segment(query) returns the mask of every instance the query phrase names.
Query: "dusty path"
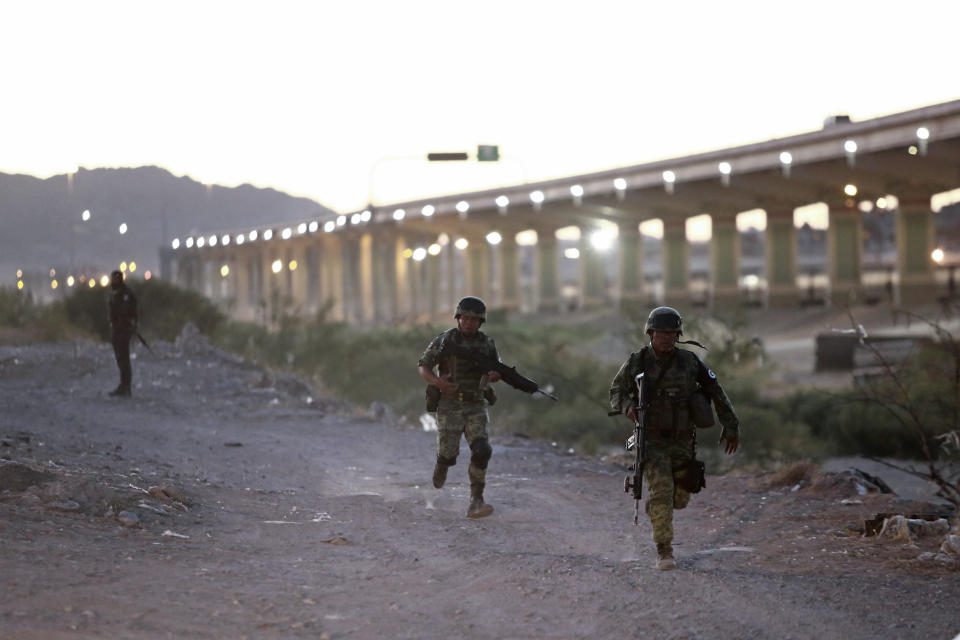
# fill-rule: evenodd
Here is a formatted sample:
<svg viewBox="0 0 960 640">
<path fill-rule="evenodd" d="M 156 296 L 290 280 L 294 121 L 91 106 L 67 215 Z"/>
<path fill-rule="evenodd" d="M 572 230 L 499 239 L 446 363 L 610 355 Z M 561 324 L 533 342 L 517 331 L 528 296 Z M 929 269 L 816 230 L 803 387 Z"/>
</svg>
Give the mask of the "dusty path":
<svg viewBox="0 0 960 640">
<path fill-rule="evenodd" d="M 139 386 L 132 401 L 106 399 L 116 374 L 107 346 L 0 347 L 0 472 L 20 462 L 48 471 L 51 482 L 0 494 L 0 638 L 618 638 L 951 638 L 960 632 L 960 581 L 956 569 L 915 559 L 935 543 L 916 546 L 862 538 L 847 529 L 875 512 L 892 509 L 890 496 L 857 496 L 852 486 L 770 487 L 766 477 L 708 477 L 708 487 L 677 519 L 678 571 L 655 572 L 648 524 L 632 527 L 632 501 L 621 491 L 623 468 L 602 460 L 565 455 L 547 444 L 496 435 L 487 493 L 497 512 L 482 521 L 467 520 L 466 447 L 444 491 L 429 486 L 435 435 L 340 412 L 294 380 L 269 374 L 198 344 L 157 345 L 133 364 Z M 170 486 L 183 493 L 188 507 L 141 492 L 152 486 Z M 120 510 L 136 514 L 139 524 L 125 527 L 115 516 Z M 849 496 L 864 504 L 840 505 Z"/>
</svg>

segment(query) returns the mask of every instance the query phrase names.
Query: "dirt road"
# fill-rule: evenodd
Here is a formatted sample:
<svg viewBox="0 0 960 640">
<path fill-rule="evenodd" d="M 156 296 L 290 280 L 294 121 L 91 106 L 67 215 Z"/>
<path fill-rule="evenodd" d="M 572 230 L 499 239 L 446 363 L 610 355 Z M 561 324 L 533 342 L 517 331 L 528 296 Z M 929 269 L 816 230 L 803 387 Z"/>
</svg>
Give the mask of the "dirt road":
<svg viewBox="0 0 960 640">
<path fill-rule="evenodd" d="M 677 572 L 656 572 L 648 522 L 632 526 L 633 502 L 622 491 L 623 468 L 613 461 L 569 455 L 546 444 L 495 433 L 487 496 L 496 513 L 478 522 L 467 518 L 466 446 L 443 491 L 430 487 L 435 435 L 418 429 L 375 422 L 313 392 L 300 382 L 224 355 L 197 341 L 158 345 L 134 362 L 136 393 L 130 401 L 105 397 L 117 377 L 109 347 L 97 344 L 0 347 L 0 538 L 0 639 L 17 638 L 738 638 L 951 638 L 960 632 L 960 582 L 956 568 L 915 558 L 940 542 L 922 539 L 916 545 L 865 538 L 851 529 L 878 511 L 912 510 L 889 495 L 861 494 L 840 476 L 821 477 L 810 487 L 773 486 L 768 475 L 708 476 L 708 486 L 676 520 Z"/>
</svg>

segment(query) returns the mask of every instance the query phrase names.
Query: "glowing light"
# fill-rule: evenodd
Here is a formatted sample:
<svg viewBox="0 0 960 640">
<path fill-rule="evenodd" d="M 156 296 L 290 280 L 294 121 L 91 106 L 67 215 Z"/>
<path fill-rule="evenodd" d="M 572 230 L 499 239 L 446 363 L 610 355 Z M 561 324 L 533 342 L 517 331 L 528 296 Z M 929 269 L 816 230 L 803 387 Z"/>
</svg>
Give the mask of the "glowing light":
<svg viewBox="0 0 960 640">
<path fill-rule="evenodd" d="M 51 281 L 51 289 L 56 290 L 58 287 L 58 281 L 55 279 Z"/>
<path fill-rule="evenodd" d="M 257 240 L 258 236 L 258 231 L 256 230 L 251 230 L 248 235 L 248 238 L 251 242 Z"/>
<path fill-rule="evenodd" d="M 425 259 L 427 255 L 427 250 L 422 247 L 418 247 L 412 252 L 412 256 L 413 260 L 417 261 L 421 261 Z"/>
<path fill-rule="evenodd" d="M 216 246 L 218 242 L 218 237 L 215 235 L 211 235 L 209 238 L 208 243 L 211 247 Z"/>
<path fill-rule="evenodd" d="M 108 275 L 104 274 L 103 274 L 100 279 L 100 284 L 102 287 L 106 287 L 110 284 L 110 279 Z"/>
<path fill-rule="evenodd" d="M 89 289 L 90 288 L 94 288 L 96 285 L 96 280 L 93 278 L 91 278 L 88 282 Z"/>
<path fill-rule="evenodd" d="M 917 155 L 918 153 L 918 147 L 915 145 L 910 145 L 908 148 L 908 154 L 911 155 Z"/>
<path fill-rule="evenodd" d="M 502 237 L 500 233 L 496 231 L 491 231 L 485 236 L 488 243 L 492 245 L 498 245 L 502 241 Z"/>
<path fill-rule="evenodd" d="M 569 225 L 571 226 L 562 227 L 556 230 L 554 235 L 558 240 L 579 241 L 581 234 L 580 228 L 574 225 Z"/>
<path fill-rule="evenodd" d="M 146 270 L 144 274 L 144 280 L 150 280 L 152 277 L 152 273 L 150 270 Z"/>
<path fill-rule="evenodd" d="M 372 213 L 368 210 L 363 210 L 365 211 L 361 212 L 360 217 L 362 222 L 366 222 L 370 221 L 372 217 Z"/>
<path fill-rule="evenodd" d="M 125 261 L 120 263 L 119 268 L 120 271 L 125 273 L 127 270 L 127 264 Z"/>
<path fill-rule="evenodd" d="M 736 214 L 735 222 L 738 232 L 746 232 L 752 229 L 759 231 L 764 231 L 767 227 L 767 217 L 766 212 L 762 209 L 753 209 Z"/>
<path fill-rule="evenodd" d="M 402 221 L 405 217 L 406 213 L 404 209 L 396 209 L 392 215 L 393 220 L 398 221 Z"/>
<path fill-rule="evenodd" d="M 446 246 L 451 242 L 449 237 L 446 233 L 442 232 L 437 236 L 437 243 L 442 246 Z"/>
<path fill-rule="evenodd" d="M 350 219 L 350 223 L 354 225 L 360 224 L 361 220 L 361 217 L 359 213 L 356 213 L 351 215 Z"/>
<path fill-rule="evenodd" d="M 308 224 L 304 222 L 305 223 L 300 223 L 297 228 L 298 235 L 299 234 L 304 234 L 307 232 Z"/>
<path fill-rule="evenodd" d="M 623 191 L 627 189 L 627 181 L 623 178 L 616 178 L 613 182 L 615 189 L 619 191 Z"/>
<path fill-rule="evenodd" d="M 243 233 L 237 235 L 235 239 L 235 244 L 240 245 L 244 244 L 246 237 Z"/>
<path fill-rule="evenodd" d="M 411 258 L 413 254 L 413 250 L 409 248 L 407 248 L 403 250 L 402 255 L 403 258 L 407 259 Z"/>
<path fill-rule="evenodd" d="M 23 273 L 22 269 L 17 269 L 16 274 L 17 278 L 22 278 L 23 274 Z"/>
<path fill-rule="evenodd" d="M 945 254 L 941 248 L 936 248 L 938 249 L 933 250 L 931 254 L 932 259 L 939 264 L 944 260 Z"/>
<path fill-rule="evenodd" d="M 311 221 L 308 226 L 308 230 L 311 234 L 315 232 L 319 229 L 319 225 L 318 221 Z"/>
<path fill-rule="evenodd" d="M 615 237 L 611 231 L 604 229 L 593 232 L 590 236 L 590 242 L 592 247 L 600 251 L 605 251 L 610 249 L 613 245 Z"/>
<path fill-rule="evenodd" d="M 221 243 L 223 246 L 227 246 L 230 244 L 231 240 L 231 236 L 228 234 L 224 234 L 221 238 Z"/>
<path fill-rule="evenodd" d="M 674 172 L 670 170 L 665 170 L 662 174 L 663 181 L 670 184 L 674 183 L 676 179 L 676 176 Z"/>
<path fill-rule="evenodd" d="M 858 147 L 857 143 L 853 140 L 846 140 L 843 146 L 845 151 L 850 154 L 856 153 Z"/>
<path fill-rule="evenodd" d="M 648 237 L 658 239 L 662 239 L 664 235 L 664 228 L 663 221 L 659 219 L 653 219 L 649 220 L 646 220 L 640 223 L 639 228 L 641 234 Z"/>
<path fill-rule="evenodd" d="M 290 238 L 292 235 L 292 229 L 288 227 L 284 228 L 281 232 L 281 238 L 285 240 Z"/>
<path fill-rule="evenodd" d="M 74 277 L 74 276 L 71 275 L 67 277 L 66 283 L 68 287 L 73 287 L 76 281 Z"/>
<path fill-rule="evenodd" d="M 536 204 L 540 204 L 545 201 L 545 196 L 543 192 L 539 190 L 534 190 L 536 191 L 531 192 L 529 196 L 531 201 Z"/>
<path fill-rule="evenodd" d="M 532 246 L 537 244 L 537 233 L 535 230 L 529 229 L 517 233 L 515 237 L 515 242 L 520 246 Z"/>
<path fill-rule="evenodd" d="M 292 260 L 288 263 L 288 269 L 291 271 L 295 271 L 298 267 L 298 263 L 296 259 Z"/>
<path fill-rule="evenodd" d="M 848 196 L 852 197 L 857 195 L 858 189 L 856 185 L 851 184 L 847 184 L 844 188 L 844 193 Z"/>
<path fill-rule="evenodd" d="M 578 248 L 574 247 L 569 248 L 565 249 L 563 254 L 565 258 L 572 259 L 578 259 L 580 256 L 580 252 Z"/>
<path fill-rule="evenodd" d="M 229 266 L 225 264 L 223 265 L 222 265 L 220 269 L 220 273 L 222 277 L 226 277 L 229 275 L 230 271 Z"/>
<path fill-rule="evenodd" d="M 469 210 L 470 206 L 468 202 L 464 200 L 457 202 L 456 209 L 460 214 L 465 213 Z M 499 201 L 497 204 L 499 205 Z"/>
<path fill-rule="evenodd" d="M 726 175 L 730 175 L 732 171 L 732 167 L 729 162 L 723 161 L 718 164 L 718 169 L 721 174 Z"/>
<path fill-rule="evenodd" d="M 459 250 L 465 250 L 469 245 L 469 241 L 465 238 L 461 237 L 455 241 L 454 246 Z"/>
<path fill-rule="evenodd" d="M 496 198 L 495 202 L 498 207 L 502 208 L 506 208 L 509 204 L 510 200 L 506 195 L 501 195 Z"/>
<path fill-rule="evenodd" d="M 278 273 L 282 270 L 283 266 L 281 260 L 277 259 L 271 263 L 271 269 L 273 273 Z"/>
<path fill-rule="evenodd" d="M 924 127 L 919 127 L 916 131 L 916 135 L 919 140 L 928 140 L 930 136 L 930 132 L 928 128 Z"/>
<path fill-rule="evenodd" d="M 87 209 L 82 212 L 81 217 L 82 221 L 89 221 L 91 217 L 91 212 Z"/>
<path fill-rule="evenodd" d="M 266 229 L 263 233 L 263 238 L 266 242 L 267 241 L 271 240 L 273 236 L 273 230 L 271 229 Z"/>
<path fill-rule="evenodd" d="M 743 285 L 747 288 L 754 289 L 758 287 L 760 283 L 760 278 L 755 274 L 748 274 L 743 277 L 742 280 Z"/>
<path fill-rule="evenodd" d="M 121 223 L 118 228 L 119 233 L 122 235 L 126 233 L 128 229 L 128 227 L 126 223 Z"/>
<path fill-rule="evenodd" d="M 336 226 L 343 226 L 345 225 L 347 221 L 347 217 L 344 215 L 339 215 L 336 219 Z"/>
<path fill-rule="evenodd" d="M 49 271 L 49 276 L 52 278 L 56 276 L 56 270 L 55 268 L 51 268 Z"/>
<path fill-rule="evenodd" d="M 582 197 L 584 194 L 584 189 L 581 185 L 577 184 L 570 187 L 570 192 L 573 197 L 578 198 Z"/>
<path fill-rule="evenodd" d="M 785 165 L 791 165 L 793 160 L 791 152 L 785 151 L 780 153 L 779 158 L 780 162 Z"/>
<path fill-rule="evenodd" d="M 336 222 L 331 220 L 324 223 L 324 227 L 323 228 L 325 232 L 329 233 L 335 230 L 336 226 Z"/>
<path fill-rule="evenodd" d="M 432 243 L 427 249 L 428 255 L 435 256 L 440 254 L 442 250 L 441 244 L 436 243 Z"/>
<path fill-rule="evenodd" d="M 196 239 L 196 244 L 197 248 L 201 248 L 206 245 L 205 244 L 206 241 L 204 237 L 200 237 Z"/>
<path fill-rule="evenodd" d="M 688 240 L 694 242 L 704 242 L 712 239 L 712 220 L 711 216 L 707 214 L 695 216 L 686 219 L 685 224 L 685 235 Z"/>
<path fill-rule="evenodd" d="M 18 280 L 17 285 L 18 290 L 22 290 L 24 288 L 24 284 L 22 280 Z M 92 280 L 91 282 L 91 286 L 93 286 Z"/>
<path fill-rule="evenodd" d="M 436 211 L 435 206 L 428 204 L 421 209 L 421 214 L 425 217 L 429 217 L 433 216 Z"/>
<path fill-rule="evenodd" d="M 137 268 L 136 262 L 132 261 L 131 261 L 128 266 L 129 271 L 132 273 L 136 271 L 136 266 Z"/>
</svg>

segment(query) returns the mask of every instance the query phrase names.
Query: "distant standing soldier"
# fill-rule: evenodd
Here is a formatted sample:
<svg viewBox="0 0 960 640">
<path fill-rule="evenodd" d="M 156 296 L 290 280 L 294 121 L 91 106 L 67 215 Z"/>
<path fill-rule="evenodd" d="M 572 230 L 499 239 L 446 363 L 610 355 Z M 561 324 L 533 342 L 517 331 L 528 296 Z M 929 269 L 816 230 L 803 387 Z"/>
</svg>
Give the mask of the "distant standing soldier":
<svg viewBox="0 0 960 640">
<path fill-rule="evenodd" d="M 486 320 L 486 307 L 481 299 L 474 297 L 465 297 L 459 302 L 454 316 L 458 326 L 446 331 L 432 340 L 418 361 L 418 374 L 439 392 L 439 401 L 436 408 L 438 428 L 438 454 L 433 476 L 433 486 L 439 489 L 444 485 L 449 467 L 455 465 L 459 450 L 461 433 L 465 437 L 472 453 L 468 471 L 471 490 L 471 500 L 466 516 L 472 518 L 486 517 L 493 512 L 493 507 L 485 503 L 483 497 L 486 471 L 492 452 L 487 433 L 488 418 L 487 404 L 496 400 L 487 384 L 500 381 L 500 374 L 494 371 L 482 371 L 474 361 L 464 356 L 453 353 L 452 346 L 464 347 L 500 361 L 494 341 L 478 329 Z"/>
<path fill-rule="evenodd" d="M 112 345 L 120 374 L 120 384 L 108 395 L 113 396 L 130 397 L 131 391 L 132 371 L 130 361 L 130 342 L 136 332 L 138 320 L 137 299 L 134 293 L 125 283 L 123 272 L 116 270 L 110 274 L 110 285 L 112 290 L 108 303 Z"/>
<path fill-rule="evenodd" d="M 714 374 L 695 353 L 675 347 L 682 333 L 682 317 L 672 307 L 657 307 L 649 314 L 645 329 L 651 344 L 631 354 L 613 379 L 610 390 L 610 415 L 624 413 L 633 422 L 637 416 L 637 394 L 635 376 L 643 371 L 645 383 L 645 423 L 644 478 L 649 492 L 645 510 L 650 519 L 657 551 L 657 568 L 663 570 L 676 569 L 672 546 L 673 536 L 673 510 L 687 507 L 692 491 L 699 491 L 701 477 L 691 477 L 695 472 L 696 428 L 691 418 L 690 405 L 693 393 L 701 390 L 712 402 L 723 428 L 719 443 L 729 455 L 737 450 L 739 442 L 739 422 L 731 403 Z"/>
</svg>

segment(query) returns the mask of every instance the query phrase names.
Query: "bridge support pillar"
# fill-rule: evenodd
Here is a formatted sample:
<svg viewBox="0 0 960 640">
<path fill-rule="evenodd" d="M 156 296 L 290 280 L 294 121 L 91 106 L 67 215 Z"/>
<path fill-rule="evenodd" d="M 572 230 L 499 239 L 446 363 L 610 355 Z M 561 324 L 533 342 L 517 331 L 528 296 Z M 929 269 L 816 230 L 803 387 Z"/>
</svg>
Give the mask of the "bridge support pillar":
<svg viewBox="0 0 960 640">
<path fill-rule="evenodd" d="M 561 305 L 558 270 L 558 243 L 553 229 L 547 229 L 537 228 L 537 274 L 538 290 L 537 310 L 541 312 L 559 311 Z"/>
<path fill-rule="evenodd" d="M 485 301 L 489 300 L 491 294 L 490 277 L 490 261 L 491 255 L 490 246 L 483 235 L 467 237 L 469 243 L 466 250 L 466 281 L 469 289 L 463 294 L 479 297 Z"/>
<path fill-rule="evenodd" d="M 618 297 L 620 309 L 635 309 L 645 304 L 646 299 L 642 263 L 643 257 L 642 240 L 637 221 L 628 221 L 620 224 L 618 239 L 619 268 Z"/>
<path fill-rule="evenodd" d="M 782 209 L 765 209 L 767 224 L 766 231 L 765 256 L 767 283 L 767 306 L 771 308 L 786 309 L 795 308 L 799 301 L 800 296 L 797 286 L 797 248 L 796 229 L 794 225 L 794 210 L 790 208 Z"/>
<path fill-rule="evenodd" d="M 861 266 L 862 246 L 862 224 L 859 210 L 853 205 L 829 203 L 828 250 L 828 265 L 830 280 L 830 300 L 832 305 L 843 307 L 850 306 L 862 298 Z"/>
<path fill-rule="evenodd" d="M 710 276 L 713 302 L 712 307 L 715 311 L 728 312 L 737 309 L 741 304 L 739 287 L 740 265 L 740 239 L 736 224 L 736 212 L 724 212 L 712 215 L 712 239 L 710 245 L 710 255 L 711 265 Z"/>
<path fill-rule="evenodd" d="M 686 222 L 684 218 L 676 219 L 668 218 L 663 220 L 664 233 L 663 242 L 664 305 L 678 307 L 690 307 L 691 299 L 689 284 L 690 277 L 689 260 L 689 249 L 686 236 Z"/>
<path fill-rule="evenodd" d="M 507 311 L 515 311 L 519 309 L 519 288 L 518 284 L 519 274 L 519 248 L 513 234 L 507 233 L 499 245 L 500 267 L 500 285 L 499 289 L 500 297 L 498 306 Z"/>
<path fill-rule="evenodd" d="M 911 193 L 899 196 L 899 208 L 896 221 L 897 269 L 899 275 L 898 304 L 905 305 L 935 301 L 938 295 L 935 277 L 935 265 L 931 256 L 935 245 L 934 223 L 928 194 Z"/>
<path fill-rule="evenodd" d="M 604 259 L 606 250 L 595 248 L 590 241 L 590 233 L 588 228 L 582 228 L 579 242 L 580 260 L 580 309 L 594 309 L 603 305 L 606 300 Z"/>
</svg>

